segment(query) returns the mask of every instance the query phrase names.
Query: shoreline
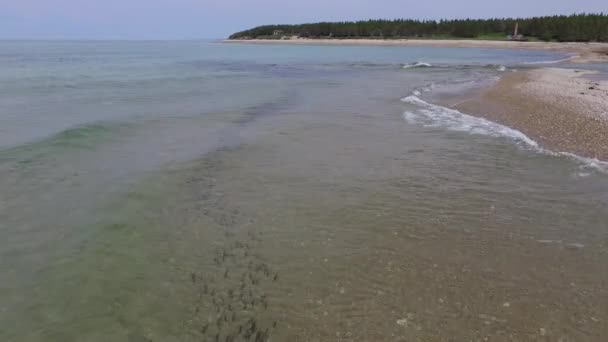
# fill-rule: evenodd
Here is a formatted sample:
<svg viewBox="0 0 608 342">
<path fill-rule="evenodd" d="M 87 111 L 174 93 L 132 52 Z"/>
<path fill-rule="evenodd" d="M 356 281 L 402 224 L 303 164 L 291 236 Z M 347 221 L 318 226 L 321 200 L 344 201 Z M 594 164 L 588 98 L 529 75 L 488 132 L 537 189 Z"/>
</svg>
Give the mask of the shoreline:
<svg viewBox="0 0 608 342">
<path fill-rule="evenodd" d="M 233 40 L 227 39 L 222 41 L 223 43 L 238 44 L 277 44 L 300 45 L 320 45 L 353 46 L 422 46 L 444 48 L 478 48 L 501 49 L 513 49 L 534 50 L 551 51 L 573 55 L 569 62 L 574 63 L 608 63 L 608 43 L 574 43 L 566 42 L 562 43 L 554 42 L 521 42 L 511 41 L 477 40 L 456 39 L 452 40 L 444 39 L 397 39 L 391 40 L 369 39 L 315 39 L 297 38 L 299 39 L 279 40 L 256 39 L 244 40 Z"/>
<path fill-rule="evenodd" d="M 536 68 L 530 70 L 511 72 L 502 76 L 498 82 L 492 87 L 454 97 L 441 99 L 439 104 L 465 113 L 484 118 L 517 129 L 539 143 L 540 145 L 553 151 L 570 153 L 587 158 L 608 161 L 608 81 L 604 75 L 589 71 L 554 68 Z M 227 43 L 263 44 L 321 45 L 358 46 L 421 46 L 451 48 L 479 48 L 536 50 L 551 51 L 571 55 L 560 62 L 575 64 L 608 63 L 608 43 L 572 43 L 493 41 L 469 40 L 385 40 L 363 39 L 308 39 L 274 40 L 253 39 L 251 40 L 224 40 Z"/>
<path fill-rule="evenodd" d="M 587 158 L 608 161 L 608 81 L 593 79 L 594 72 L 588 71 L 554 68 L 542 68 L 525 71 L 512 72 L 502 77 L 494 86 L 476 93 L 468 97 L 443 101 L 442 105 L 472 115 L 482 117 L 518 130 L 537 141 L 541 146 L 557 152 L 571 153 Z"/>
</svg>

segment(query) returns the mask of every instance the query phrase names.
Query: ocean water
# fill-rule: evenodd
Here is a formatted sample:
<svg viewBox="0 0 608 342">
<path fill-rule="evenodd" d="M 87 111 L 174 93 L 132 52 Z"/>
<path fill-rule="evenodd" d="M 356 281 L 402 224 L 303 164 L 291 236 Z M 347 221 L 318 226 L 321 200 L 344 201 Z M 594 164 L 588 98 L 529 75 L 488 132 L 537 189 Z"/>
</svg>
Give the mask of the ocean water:
<svg viewBox="0 0 608 342">
<path fill-rule="evenodd" d="M 225 44 L 205 41 L 159 42 L 4 42 L 0 42 L 0 341 L 308 341 L 525 340 L 602 341 L 608 334 L 608 209 L 608 168 L 605 163 L 545 150 L 519 131 L 433 104 L 433 97 L 457 94 L 492 84 L 504 73 L 551 63 L 568 57 L 545 52 L 502 50 L 378 47 L 351 47 Z"/>
</svg>

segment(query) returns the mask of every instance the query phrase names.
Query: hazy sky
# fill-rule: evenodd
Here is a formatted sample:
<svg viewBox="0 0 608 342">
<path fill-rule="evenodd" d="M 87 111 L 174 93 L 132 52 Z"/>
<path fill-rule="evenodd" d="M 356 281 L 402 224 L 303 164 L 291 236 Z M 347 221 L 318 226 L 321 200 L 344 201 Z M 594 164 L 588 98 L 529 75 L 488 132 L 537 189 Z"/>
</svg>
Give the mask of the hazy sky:
<svg viewBox="0 0 608 342">
<path fill-rule="evenodd" d="M 526 16 L 557 14 L 568 14 L 576 12 L 608 12 L 608 0 L 385 0 L 219 0 L 215 1 L 203 0 L 0 0 L 0 39 L 177 39 L 222 38 L 233 32 L 263 24 L 312 22 L 326 20 L 347 20 L 377 18 L 395 18 L 399 17 L 425 19 L 481 17 Z"/>
</svg>

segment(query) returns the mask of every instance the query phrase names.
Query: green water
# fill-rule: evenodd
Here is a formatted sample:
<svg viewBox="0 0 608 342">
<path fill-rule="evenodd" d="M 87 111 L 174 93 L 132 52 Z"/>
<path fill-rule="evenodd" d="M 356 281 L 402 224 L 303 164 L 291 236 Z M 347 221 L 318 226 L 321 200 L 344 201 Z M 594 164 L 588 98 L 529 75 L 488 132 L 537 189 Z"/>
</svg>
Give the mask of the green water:
<svg viewBox="0 0 608 342">
<path fill-rule="evenodd" d="M 608 320 L 606 211 L 608 184 L 604 164 L 544 153 L 511 129 L 431 105 L 432 97 L 490 83 L 500 75 L 499 67 L 522 68 L 524 62 L 557 59 L 543 52 L 408 48 L 245 46 L 192 42 L 115 42 L 47 43 L 5 42 L 0 71 L 0 237 L 0 341 L 308 341 L 525 340 L 602 341 Z M 425 61 L 432 67 L 404 69 L 402 65 Z M 400 101 L 409 95 L 426 102 Z"/>
</svg>

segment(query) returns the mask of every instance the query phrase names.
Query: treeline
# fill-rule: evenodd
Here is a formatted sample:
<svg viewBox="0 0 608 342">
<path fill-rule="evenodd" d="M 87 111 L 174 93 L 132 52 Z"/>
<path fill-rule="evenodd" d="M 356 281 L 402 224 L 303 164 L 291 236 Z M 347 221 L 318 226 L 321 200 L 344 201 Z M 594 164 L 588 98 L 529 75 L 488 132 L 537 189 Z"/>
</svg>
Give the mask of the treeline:
<svg viewBox="0 0 608 342">
<path fill-rule="evenodd" d="M 409 38 L 501 38 L 513 33 L 516 23 L 519 23 L 519 32 L 527 37 L 548 41 L 589 42 L 593 41 L 602 42 L 608 42 L 608 15 L 601 14 L 577 14 L 566 16 L 553 16 L 526 18 L 464 19 L 460 20 L 423 21 L 403 19 L 391 20 L 374 20 L 351 22 L 327 22 L 293 25 L 265 25 L 230 35 L 230 39 L 276 38 L 283 35 L 316 38 L 381 38 L 386 39 Z"/>
</svg>

